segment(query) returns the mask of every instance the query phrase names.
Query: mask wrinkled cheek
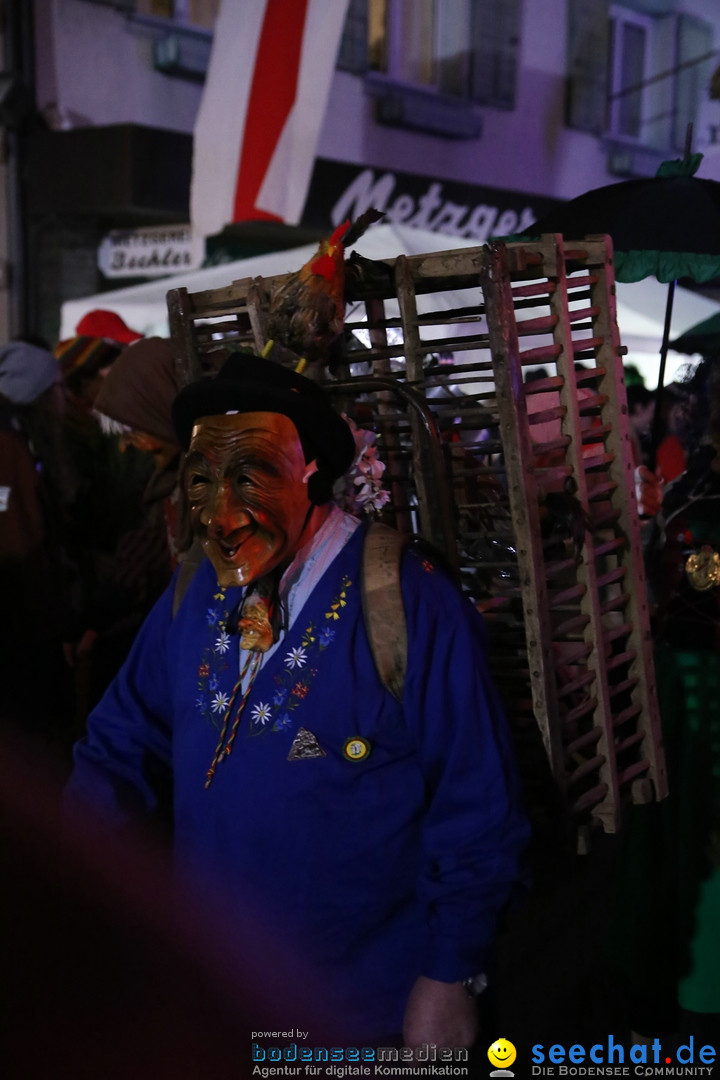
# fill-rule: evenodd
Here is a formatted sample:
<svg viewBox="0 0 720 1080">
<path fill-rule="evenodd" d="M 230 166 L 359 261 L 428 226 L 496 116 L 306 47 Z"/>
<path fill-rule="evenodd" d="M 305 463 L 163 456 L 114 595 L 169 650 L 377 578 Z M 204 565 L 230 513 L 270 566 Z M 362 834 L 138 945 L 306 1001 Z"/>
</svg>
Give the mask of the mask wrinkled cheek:
<svg viewBox="0 0 720 1080">
<path fill-rule="evenodd" d="M 200 534 L 205 527 L 202 521 L 203 512 L 206 505 L 204 501 L 191 503 L 189 508 L 190 522 L 192 529 L 195 534 Z"/>
</svg>

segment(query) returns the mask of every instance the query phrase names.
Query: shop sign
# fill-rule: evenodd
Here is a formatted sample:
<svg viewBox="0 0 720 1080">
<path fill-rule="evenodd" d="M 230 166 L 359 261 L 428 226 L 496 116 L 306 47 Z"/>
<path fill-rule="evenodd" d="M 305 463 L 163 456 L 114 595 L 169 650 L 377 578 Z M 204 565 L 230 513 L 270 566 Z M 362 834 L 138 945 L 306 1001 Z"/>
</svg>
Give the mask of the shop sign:
<svg viewBox="0 0 720 1080">
<path fill-rule="evenodd" d="M 205 254 L 204 238 L 194 236 L 189 225 L 151 227 L 139 229 L 119 229 L 111 231 L 101 242 L 98 249 L 98 267 L 106 278 L 156 278 L 196 269 L 202 265 Z"/>
<path fill-rule="evenodd" d="M 458 182 L 370 166 L 359 166 L 317 158 L 302 219 L 303 224 L 325 228 L 334 227 L 347 218 L 354 220 L 371 206 L 384 213 L 384 223 L 403 225 L 476 240 L 480 245 L 493 236 L 504 236 L 522 231 L 559 201 L 541 196 Z"/>
</svg>

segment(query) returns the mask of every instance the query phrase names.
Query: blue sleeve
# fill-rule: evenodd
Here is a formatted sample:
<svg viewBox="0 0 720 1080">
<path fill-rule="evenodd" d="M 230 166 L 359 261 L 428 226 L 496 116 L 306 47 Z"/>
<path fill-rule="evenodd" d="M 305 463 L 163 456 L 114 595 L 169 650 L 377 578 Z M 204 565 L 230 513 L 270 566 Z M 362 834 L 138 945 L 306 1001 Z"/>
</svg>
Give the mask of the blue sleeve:
<svg viewBox="0 0 720 1080">
<path fill-rule="evenodd" d="M 147 819 L 165 809 L 171 792 L 172 693 L 168 659 L 168 636 L 172 621 L 173 581 L 147 617 L 123 666 L 88 719 L 87 734 L 74 749 L 74 768 L 65 790 L 64 803 L 69 817 L 91 815 L 111 826 L 125 826 L 135 819 Z"/>
<path fill-rule="evenodd" d="M 424 822 L 423 859 L 419 891 L 427 919 L 422 973 L 440 981 L 455 981 L 483 971 L 496 930 L 497 916 L 521 876 L 520 865 L 529 834 L 505 718 L 487 666 L 487 649 L 484 622 L 472 604 L 446 576 L 429 562 L 410 552 L 403 560 L 402 583 L 408 630 L 408 663 L 403 705 L 429 791 L 429 808 Z"/>
</svg>

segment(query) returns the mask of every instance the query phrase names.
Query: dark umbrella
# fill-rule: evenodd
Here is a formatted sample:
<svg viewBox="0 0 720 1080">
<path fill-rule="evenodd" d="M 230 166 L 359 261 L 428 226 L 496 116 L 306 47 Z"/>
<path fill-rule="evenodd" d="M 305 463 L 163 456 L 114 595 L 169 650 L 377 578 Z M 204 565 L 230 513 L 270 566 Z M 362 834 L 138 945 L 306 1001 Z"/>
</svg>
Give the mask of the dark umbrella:
<svg viewBox="0 0 720 1080">
<path fill-rule="evenodd" d="M 720 357 L 720 313 L 696 324 L 670 343 L 669 347 L 674 351 L 686 354 L 699 354 L 705 357 Z"/>
<path fill-rule="evenodd" d="M 560 233 L 573 240 L 596 234 L 608 234 L 613 242 L 616 280 L 630 282 L 653 276 L 669 285 L 658 375 L 658 386 L 652 433 L 652 455 L 657 444 L 661 422 L 660 400 L 662 393 L 675 287 L 678 279 L 686 277 L 699 284 L 720 276 L 720 182 L 694 176 L 702 159 L 702 154 L 691 154 L 688 149 L 681 160 L 662 163 L 656 176 L 623 181 L 591 190 L 551 210 L 519 235 L 530 238 L 546 233 Z"/>
</svg>

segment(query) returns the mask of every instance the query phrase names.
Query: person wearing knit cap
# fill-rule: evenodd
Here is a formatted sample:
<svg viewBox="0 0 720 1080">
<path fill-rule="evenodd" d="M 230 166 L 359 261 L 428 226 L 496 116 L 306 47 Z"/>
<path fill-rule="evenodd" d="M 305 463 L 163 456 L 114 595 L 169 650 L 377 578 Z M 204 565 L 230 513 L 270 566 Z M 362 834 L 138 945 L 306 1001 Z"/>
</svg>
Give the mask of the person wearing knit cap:
<svg viewBox="0 0 720 1080">
<path fill-rule="evenodd" d="M 121 353 L 123 346 L 109 339 L 84 336 L 77 336 L 60 342 L 55 346 L 54 353 L 59 362 L 63 380 L 70 391 L 79 398 L 92 402 L 104 376 L 114 361 Z"/>
<path fill-rule="evenodd" d="M 508 735 L 487 667 L 485 629 L 477 611 L 432 555 L 409 548 L 372 592 L 365 575 L 369 527 L 331 502 L 333 485 L 355 459 L 355 439 L 322 387 L 274 361 L 238 352 L 215 375 L 182 388 L 172 408 L 177 440 L 186 452 L 182 481 L 203 555 L 181 599 L 174 584 L 151 611 L 123 668 L 88 721 L 88 736 L 75 747 L 75 767 L 66 792 L 66 810 L 118 830 L 171 812 L 177 872 L 209 919 L 217 888 L 243 925 L 275 928 L 304 958 L 308 980 L 327 979 L 329 1003 L 355 1046 L 388 1045 L 385 1039 L 404 1039 L 407 1046 L 468 1047 L 477 1033 L 476 1001 L 491 954 L 496 920 L 518 878 L 519 856 L 528 835 Z M 401 594 L 388 628 L 391 637 L 407 636 L 404 675 L 393 687 L 381 675 L 367 626 L 380 615 L 378 595 L 394 584 Z M 288 1031 L 292 1017 L 278 1015 L 277 1026 Z M 311 1032 L 306 1044 L 317 1045 L 322 1032 Z"/>
<path fill-rule="evenodd" d="M 61 741 L 71 714 L 71 688 L 62 655 L 62 635 L 66 611 L 65 565 L 63 559 L 63 503 L 67 494 L 58 413 L 63 403 L 58 362 L 49 351 L 23 341 L 13 341 L 0 348 L 0 590 L 4 613 L 0 625 L 0 657 L 2 688 L 1 721 L 10 721 Z M 37 709 L 31 695 L 38 676 L 52 680 L 53 697 Z"/>
</svg>

